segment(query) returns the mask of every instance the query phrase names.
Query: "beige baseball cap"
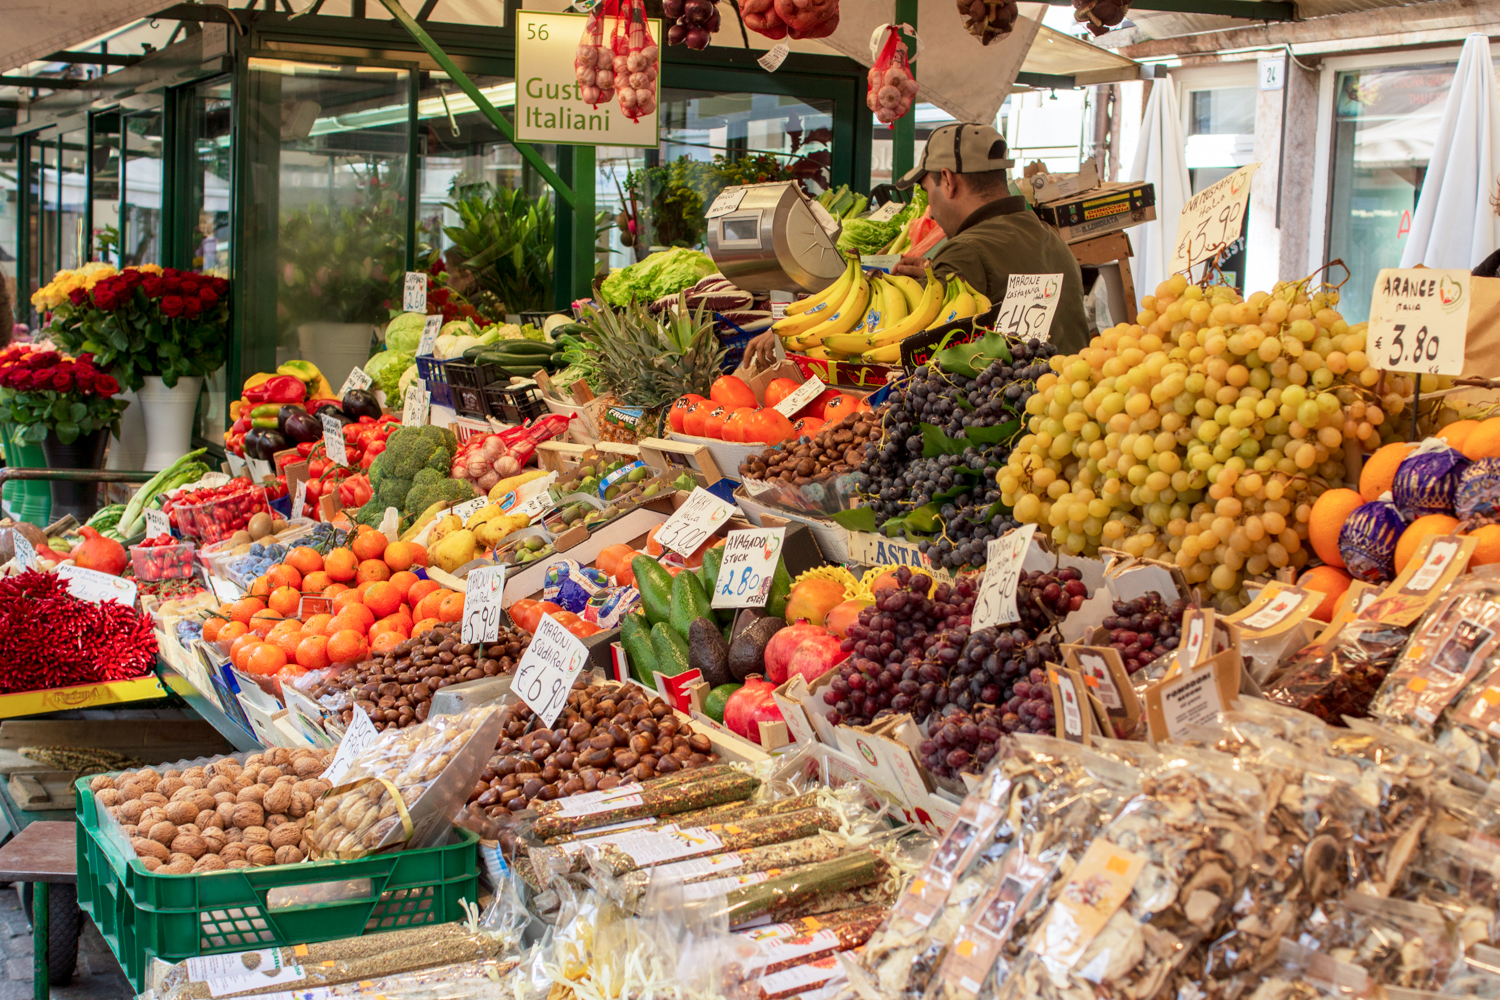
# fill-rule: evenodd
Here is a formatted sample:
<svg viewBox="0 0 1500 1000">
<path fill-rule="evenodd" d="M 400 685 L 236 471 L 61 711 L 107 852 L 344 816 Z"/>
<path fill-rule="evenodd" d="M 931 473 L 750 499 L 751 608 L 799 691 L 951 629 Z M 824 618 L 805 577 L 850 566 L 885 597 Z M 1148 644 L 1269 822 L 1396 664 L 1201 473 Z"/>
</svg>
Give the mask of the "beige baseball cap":
<svg viewBox="0 0 1500 1000">
<path fill-rule="evenodd" d="M 932 132 L 917 165 L 895 185 L 903 189 L 916 185 L 927 172 L 946 169 L 958 174 L 986 172 L 1015 166 L 1009 157 L 1006 141 L 993 126 L 970 123 L 960 123 L 941 127 Z"/>
</svg>

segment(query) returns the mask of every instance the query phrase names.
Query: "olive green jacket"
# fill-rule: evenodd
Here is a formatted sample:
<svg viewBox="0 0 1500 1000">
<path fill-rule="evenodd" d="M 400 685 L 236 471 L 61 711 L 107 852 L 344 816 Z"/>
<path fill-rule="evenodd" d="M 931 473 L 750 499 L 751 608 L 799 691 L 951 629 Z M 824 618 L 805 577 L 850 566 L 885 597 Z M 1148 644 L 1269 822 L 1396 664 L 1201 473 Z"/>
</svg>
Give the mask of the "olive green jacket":
<svg viewBox="0 0 1500 1000">
<path fill-rule="evenodd" d="M 1080 266 L 1060 236 L 1028 209 L 1024 197 L 1012 196 L 993 201 L 969 214 L 932 261 L 935 273 L 956 273 L 997 305 L 1004 297 L 1009 274 L 1063 274 L 1062 295 L 1053 320 L 1049 339 L 1065 353 L 1076 354 L 1086 347 L 1090 338 L 1085 311 Z"/>
</svg>

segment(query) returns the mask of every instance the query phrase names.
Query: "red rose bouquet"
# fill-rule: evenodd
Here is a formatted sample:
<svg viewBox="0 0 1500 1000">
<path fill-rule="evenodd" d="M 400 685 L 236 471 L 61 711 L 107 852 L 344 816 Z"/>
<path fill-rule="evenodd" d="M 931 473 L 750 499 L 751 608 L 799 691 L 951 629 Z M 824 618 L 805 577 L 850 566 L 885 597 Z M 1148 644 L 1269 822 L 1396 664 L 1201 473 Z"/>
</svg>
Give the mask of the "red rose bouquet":
<svg viewBox="0 0 1500 1000">
<path fill-rule="evenodd" d="M 21 428 L 21 438 L 28 443 L 40 443 L 51 430 L 63 444 L 70 444 L 79 437 L 107 427 L 118 438 L 121 413 L 128 403 L 119 397 L 120 385 L 113 376 L 101 370 L 88 353 L 72 359 L 56 351 L 40 350 L 32 345 L 15 345 L 0 352 L 0 422 L 13 423 Z"/>
</svg>

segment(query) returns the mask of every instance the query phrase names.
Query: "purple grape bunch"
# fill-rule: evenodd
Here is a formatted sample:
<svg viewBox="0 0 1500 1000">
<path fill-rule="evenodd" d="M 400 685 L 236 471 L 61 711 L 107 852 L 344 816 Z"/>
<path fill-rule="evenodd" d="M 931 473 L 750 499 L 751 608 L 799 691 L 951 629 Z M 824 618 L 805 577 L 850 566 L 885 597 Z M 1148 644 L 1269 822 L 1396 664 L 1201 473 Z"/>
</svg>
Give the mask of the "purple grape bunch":
<svg viewBox="0 0 1500 1000">
<path fill-rule="evenodd" d="M 1114 601 L 1111 614 L 1101 625 L 1110 632 L 1110 645 L 1119 651 L 1127 672 L 1135 673 L 1154 660 L 1177 648 L 1181 640 L 1182 619 L 1190 607 L 1188 600 L 1179 598 L 1169 606 L 1158 592 L 1151 592 L 1129 601 Z"/>
<path fill-rule="evenodd" d="M 886 715 L 913 712 L 923 704 L 930 705 L 950 667 L 958 661 L 967 639 L 975 592 L 974 582 L 966 578 L 932 588 L 932 577 L 903 566 L 895 572 L 897 587 L 886 587 L 876 592 L 876 603 L 862 610 L 858 621 L 850 627 L 841 647 L 852 655 L 840 664 L 840 675 L 832 681 L 823 698 L 831 710 L 827 716 L 833 724 L 863 725 Z"/>
<path fill-rule="evenodd" d="M 1055 570 L 1023 572 L 1017 587 L 1017 606 L 1021 627 L 1033 635 L 1038 635 L 1073 611 L 1078 610 L 1089 596 L 1080 572 L 1072 567 L 1062 567 Z"/>
<path fill-rule="evenodd" d="M 980 773 L 996 755 L 1003 732 L 1001 708 L 986 704 L 970 712 L 951 706 L 939 717 L 935 717 L 930 728 L 930 737 L 922 742 L 918 749 L 925 767 L 936 775 L 946 778 L 956 778 L 961 772 Z"/>
<path fill-rule="evenodd" d="M 957 662 L 935 698 L 935 705 L 945 710 L 950 707 L 972 712 L 982 705 L 1001 706 L 1018 718 L 1030 718 L 1019 711 L 1020 705 L 1029 699 L 1039 676 L 1043 695 L 1048 691 L 1045 681 L 1045 665 L 1049 662 L 1061 662 L 1055 637 L 1037 638 L 1019 626 L 984 627 L 972 632 Z M 1005 731 L 1047 731 L 1017 724 Z M 1015 702 L 1016 689 L 1020 685 L 1023 696 L 1022 702 Z"/>
</svg>

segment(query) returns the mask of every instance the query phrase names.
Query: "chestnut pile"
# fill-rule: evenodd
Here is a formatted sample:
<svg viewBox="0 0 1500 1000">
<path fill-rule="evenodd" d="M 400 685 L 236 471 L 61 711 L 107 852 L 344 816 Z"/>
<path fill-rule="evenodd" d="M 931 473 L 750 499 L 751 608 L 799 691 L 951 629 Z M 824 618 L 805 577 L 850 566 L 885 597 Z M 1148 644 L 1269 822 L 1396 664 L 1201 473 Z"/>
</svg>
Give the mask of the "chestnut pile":
<svg viewBox="0 0 1500 1000">
<path fill-rule="evenodd" d="M 823 427 L 813 437 L 800 439 L 794 444 L 770 448 L 743 461 L 739 469 L 741 477 L 759 480 L 775 480 L 792 485 L 803 485 L 828 473 L 837 474 L 854 471 L 865 459 L 866 445 L 880 434 L 879 419 L 868 412 L 854 412 L 847 415 L 837 422 Z"/>
</svg>

